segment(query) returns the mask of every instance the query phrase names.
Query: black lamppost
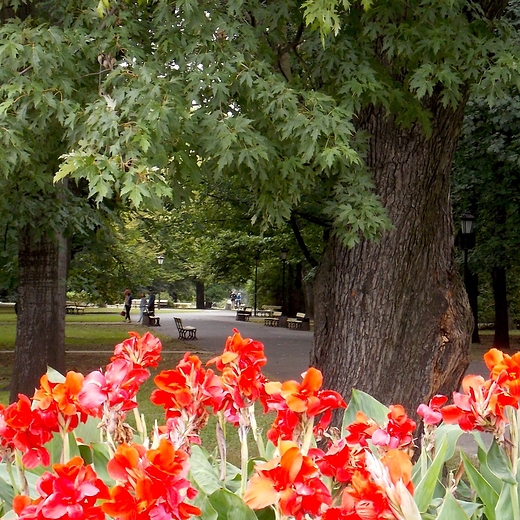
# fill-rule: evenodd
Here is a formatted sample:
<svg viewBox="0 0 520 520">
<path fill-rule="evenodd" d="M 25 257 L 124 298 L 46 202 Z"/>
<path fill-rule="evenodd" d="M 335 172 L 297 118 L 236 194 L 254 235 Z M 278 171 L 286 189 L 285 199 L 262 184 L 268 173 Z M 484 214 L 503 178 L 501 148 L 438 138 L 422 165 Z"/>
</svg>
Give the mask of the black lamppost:
<svg viewBox="0 0 520 520">
<path fill-rule="evenodd" d="M 258 265 L 259 259 L 260 257 L 258 252 L 256 252 L 254 257 L 255 263 L 255 272 L 254 293 L 254 315 L 256 318 L 257 314 L 257 294 L 258 274 Z"/>
<path fill-rule="evenodd" d="M 480 339 L 478 329 L 478 275 L 469 272 L 468 265 L 468 250 L 475 246 L 474 224 L 476 219 L 472 214 L 466 212 L 461 217 L 461 243 L 464 253 L 464 283 L 474 320 L 474 326 L 472 334 L 472 343 L 480 343 Z"/>
<path fill-rule="evenodd" d="M 286 262 L 288 251 L 288 249 L 284 247 L 283 246 L 280 253 L 280 257 L 282 261 L 282 314 L 286 316 L 285 301 L 285 274 Z"/>
<path fill-rule="evenodd" d="M 157 257 L 157 261 L 159 266 L 162 267 L 165 258 L 162 254 L 158 256 Z M 159 310 L 161 307 L 161 278 L 159 278 L 159 299 L 158 304 Z"/>
</svg>

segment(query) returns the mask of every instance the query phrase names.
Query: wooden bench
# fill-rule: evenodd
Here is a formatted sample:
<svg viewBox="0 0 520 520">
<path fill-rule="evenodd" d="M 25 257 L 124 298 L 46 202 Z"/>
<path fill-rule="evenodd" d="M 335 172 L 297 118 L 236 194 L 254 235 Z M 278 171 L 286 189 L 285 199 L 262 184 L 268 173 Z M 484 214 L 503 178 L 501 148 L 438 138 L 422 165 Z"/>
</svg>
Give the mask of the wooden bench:
<svg viewBox="0 0 520 520">
<path fill-rule="evenodd" d="M 264 325 L 266 326 L 277 327 L 279 324 L 279 320 L 282 315 L 282 313 L 278 311 L 273 311 L 273 315 L 267 318 L 264 318 Z"/>
<path fill-rule="evenodd" d="M 236 316 L 236 321 L 249 321 L 250 318 L 252 314 L 252 308 L 248 307 L 245 308 L 237 311 Z"/>
<path fill-rule="evenodd" d="M 144 313 L 143 316 L 142 322 L 144 326 L 160 326 L 160 317 L 153 315 L 155 314 L 150 314 Z"/>
<path fill-rule="evenodd" d="M 309 323 L 309 319 L 307 318 L 306 317 L 305 313 L 297 313 L 295 318 L 288 318 L 287 321 L 287 328 L 293 329 L 296 330 L 310 330 L 310 327 L 308 326 L 304 328 L 303 325 Z"/>
<path fill-rule="evenodd" d="M 85 306 L 81 305 L 76 304 L 78 303 L 67 301 L 66 304 L 66 309 L 65 307 L 66 314 L 84 314 L 85 312 Z"/>
<path fill-rule="evenodd" d="M 181 318 L 174 317 L 175 324 L 177 328 L 179 334 L 178 339 L 184 340 L 188 340 L 197 339 L 196 334 L 196 328 L 191 326 L 183 326 Z"/>
</svg>

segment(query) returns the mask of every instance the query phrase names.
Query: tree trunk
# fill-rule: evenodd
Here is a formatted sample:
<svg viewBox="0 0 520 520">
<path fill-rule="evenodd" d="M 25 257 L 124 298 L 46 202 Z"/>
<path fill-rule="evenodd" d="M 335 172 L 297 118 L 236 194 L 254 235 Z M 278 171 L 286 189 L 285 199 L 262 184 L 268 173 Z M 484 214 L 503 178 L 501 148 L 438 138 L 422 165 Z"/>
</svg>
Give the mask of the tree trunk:
<svg viewBox="0 0 520 520">
<path fill-rule="evenodd" d="M 494 299 L 495 313 L 495 331 L 493 343 L 493 347 L 500 349 L 510 349 L 508 308 L 507 295 L 506 272 L 504 267 L 494 267 L 492 271 L 492 282 Z"/>
<path fill-rule="evenodd" d="M 453 261 L 453 229 L 450 198 L 450 167 L 463 116 L 463 106 L 455 112 L 432 103 L 432 134 L 427 138 L 418 125 L 403 129 L 382 109 L 373 108 L 360 116 L 361 126 L 371 136 L 366 162 L 373 176 L 377 191 L 396 229 L 384 234 L 379 243 L 364 241 L 348 251 L 334 234 L 330 239 L 317 275 L 315 286 L 315 332 L 311 363 L 322 370 L 326 387 L 339 391 L 347 399 L 353 387 L 365 391 L 386 404 L 402 403 L 412 417 L 419 404 L 438 392 L 448 394 L 457 387 L 469 363 L 470 341 L 473 321 L 466 293 Z"/>
<path fill-rule="evenodd" d="M 205 295 L 204 297 L 205 288 L 204 283 L 200 281 L 195 281 L 196 287 L 196 308 L 199 309 L 204 309 L 205 307 Z"/>
<path fill-rule="evenodd" d="M 47 364 L 60 372 L 65 373 L 65 318 L 67 251 L 66 241 L 61 238 L 54 240 L 45 235 L 35 240 L 31 228 L 20 229 L 18 250 L 19 276 L 17 330 L 15 346 L 15 355 L 10 393 L 10 400 L 15 401 L 19 393 L 32 396 L 41 376 L 47 371 Z"/>
</svg>

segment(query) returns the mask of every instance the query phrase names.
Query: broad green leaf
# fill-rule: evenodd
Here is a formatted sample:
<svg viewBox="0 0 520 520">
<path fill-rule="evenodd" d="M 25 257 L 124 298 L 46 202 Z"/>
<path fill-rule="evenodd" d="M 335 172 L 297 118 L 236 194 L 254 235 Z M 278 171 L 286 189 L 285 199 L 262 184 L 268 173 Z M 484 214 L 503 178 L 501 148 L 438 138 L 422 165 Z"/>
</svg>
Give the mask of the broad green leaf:
<svg viewBox="0 0 520 520">
<path fill-rule="evenodd" d="M 477 456 L 479 464 L 479 470 L 483 477 L 494 489 L 499 495 L 501 491 L 503 486 L 503 481 L 492 472 L 488 465 L 488 449 L 484 444 L 482 448 L 479 444 L 477 452 Z"/>
<path fill-rule="evenodd" d="M 65 376 L 53 368 L 49 366 L 47 366 L 47 370 L 46 374 L 50 383 L 61 383 L 65 382 Z"/>
<path fill-rule="evenodd" d="M 93 461 L 92 463 L 95 470 L 99 477 L 110 487 L 116 483 L 108 473 L 107 466 L 110 459 L 110 456 L 108 448 L 105 444 L 101 443 L 92 443 L 91 448 L 92 446 Z"/>
<path fill-rule="evenodd" d="M 75 436 L 78 440 L 78 443 L 88 444 L 100 441 L 100 431 L 99 427 L 100 419 L 89 416 L 86 422 L 78 424 L 78 425 L 74 431 Z"/>
<path fill-rule="evenodd" d="M 195 498 L 191 502 L 201 510 L 201 514 L 197 518 L 204 520 L 218 520 L 218 514 L 211 504 L 209 500 L 207 495 L 194 483 L 194 487 L 198 492 Z"/>
<path fill-rule="evenodd" d="M 219 489 L 209 496 L 209 500 L 212 506 L 218 512 L 218 520 L 258 520 L 253 510 L 246 506 L 243 500 L 235 494 L 223 489 Z"/>
<path fill-rule="evenodd" d="M 450 492 L 446 492 L 445 498 L 441 507 L 438 513 L 437 520 L 470 520 L 470 518 L 458 502 L 453 496 Z"/>
<path fill-rule="evenodd" d="M 498 503 L 499 495 L 493 488 L 484 478 L 480 472 L 476 469 L 464 452 L 461 452 L 461 457 L 464 463 L 465 469 L 472 487 L 484 505 L 485 513 L 488 520 L 496 520 L 495 509 Z"/>
<path fill-rule="evenodd" d="M 258 520 L 275 520 L 276 518 L 276 514 L 273 508 L 271 507 L 266 507 L 266 508 L 259 510 L 255 511 L 255 514 Z"/>
<path fill-rule="evenodd" d="M 437 445 L 441 444 L 446 437 L 447 441 L 447 451 L 445 456 L 447 460 L 451 459 L 454 455 L 457 448 L 457 442 L 464 432 L 462 431 L 458 425 L 441 424 L 435 431 L 435 441 Z"/>
<path fill-rule="evenodd" d="M 365 392 L 353 389 L 349 403 L 343 417 L 342 432 L 344 432 L 346 427 L 356 421 L 356 415 L 358 411 L 362 411 L 366 415 L 376 421 L 380 425 L 384 425 L 387 420 L 389 409 L 374 398 Z"/>
<path fill-rule="evenodd" d="M 503 450 L 499 446 L 494 438 L 487 453 L 487 465 L 492 473 L 496 475 L 501 481 L 511 484 L 517 484 L 516 479 L 512 472 L 509 460 Z"/>
<path fill-rule="evenodd" d="M 15 494 L 12 486 L 8 481 L 4 480 L 4 477 L 0 476 L 0 500 L 3 500 L 7 504 L 11 504 Z M 1 467 L 5 468 L 5 464 L 2 463 Z"/>
<path fill-rule="evenodd" d="M 518 485 L 513 486 L 505 482 L 497 504 L 495 509 L 496 519 L 504 519 L 515 518 L 514 513 L 512 509 L 512 493 L 516 493 L 518 496 Z M 518 498 L 516 502 L 518 505 Z"/>
<path fill-rule="evenodd" d="M 417 485 L 414 495 L 414 499 L 420 512 L 423 513 L 426 511 L 430 504 L 434 495 L 438 480 L 439 480 L 446 460 L 446 455 L 448 451 L 448 438 L 446 435 L 437 449 L 434 459 L 423 477 Z"/>
<path fill-rule="evenodd" d="M 209 496 L 216 491 L 223 488 L 223 484 L 219 479 L 219 468 L 211 464 L 208 459 L 207 454 L 203 449 L 195 445 L 192 448 L 192 452 L 190 458 L 190 472 L 193 479 L 202 491 Z"/>
</svg>

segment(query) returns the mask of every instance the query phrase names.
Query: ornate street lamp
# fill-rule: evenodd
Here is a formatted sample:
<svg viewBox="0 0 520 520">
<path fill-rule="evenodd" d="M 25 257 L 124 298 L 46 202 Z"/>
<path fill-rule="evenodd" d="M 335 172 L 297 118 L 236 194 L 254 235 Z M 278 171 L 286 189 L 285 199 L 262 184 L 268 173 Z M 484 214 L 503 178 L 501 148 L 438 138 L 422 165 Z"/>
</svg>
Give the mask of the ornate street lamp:
<svg viewBox="0 0 520 520">
<path fill-rule="evenodd" d="M 159 299 L 158 304 L 159 310 L 161 307 L 161 289 L 162 285 L 161 280 L 161 276 L 159 279 Z M 165 258 L 162 254 L 158 256 L 157 257 L 157 261 L 159 266 L 162 267 Z"/>
<path fill-rule="evenodd" d="M 284 247 L 283 246 L 280 253 L 280 257 L 282 261 L 282 314 L 286 316 L 285 301 L 285 272 L 288 249 Z"/>
<path fill-rule="evenodd" d="M 256 252 L 254 257 L 255 263 L 255 272 L 254 293 L 254 315 L 256 318 L 257 314 L 257 294 L 258 274 L 258 264 L 260 256 L 258 252 Z"/>
<path fill-rule="evenodd" d="M 472 334 L 472 343 L 480 343 L 480 339 L 478 329 L 478 275 L 469 272 L 468 265 L 468 250 L 475 246 L 474 237 L 474 225 L 476 220 L 475 216 L 466 211 L 461 217 L 461 244 L 464 254 L 464 283 L 474 320 L 474 326 Z"/>
</svg>

